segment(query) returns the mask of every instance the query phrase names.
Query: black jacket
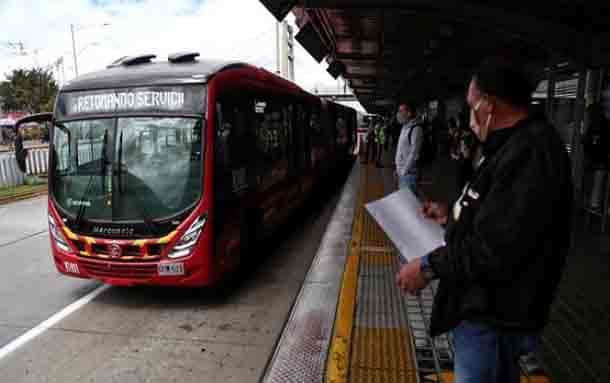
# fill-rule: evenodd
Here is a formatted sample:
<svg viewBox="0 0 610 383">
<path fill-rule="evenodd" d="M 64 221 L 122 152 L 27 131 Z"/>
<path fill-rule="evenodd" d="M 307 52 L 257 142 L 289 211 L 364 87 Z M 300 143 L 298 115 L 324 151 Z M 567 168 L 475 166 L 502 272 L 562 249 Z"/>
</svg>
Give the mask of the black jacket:
<svg viewBox="0 0 610 383">
<path fill-rule="evenodd" d="M 570 161 L 561 139 L 555 129 L 545 121 L 530 118 L 518 123 L 515 127 L 492 132 L 483 148 L 484 159 L 473 175 L 470 183 L 464 190 L 463 198 L 456 201 L 462 206 L 459 218 L 454 220 L 452 208 L 445 239 L 447 245 L 430 253 L 430 263 L 440 280 L 432 314 L 430 331 L 435 336 L 452 329 L 465 319 L 481 321 L 499 329 L 537 331 L 544 327 L 561 275 L 570 243 L 573 194 Z"/>
</svg>

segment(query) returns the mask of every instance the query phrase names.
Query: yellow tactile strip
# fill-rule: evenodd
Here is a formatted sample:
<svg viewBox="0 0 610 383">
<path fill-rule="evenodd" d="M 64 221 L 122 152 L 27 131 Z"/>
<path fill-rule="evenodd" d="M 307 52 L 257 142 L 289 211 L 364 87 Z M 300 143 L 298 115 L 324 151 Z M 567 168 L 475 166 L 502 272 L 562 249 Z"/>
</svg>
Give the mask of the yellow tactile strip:
<svg viewBox="0 0 610 383">
<path fill-rule="evenodd" d="M 349 370 L 349 356 L 351 345 L 352 333 L 356 301 L 359 260 L 360 243 L 362 236 L 362 210 L 364 195 L 363 191 L 366 185 L 367 181 L 366 173 L 367 169 L 363 168 L 360 174 L 360 178 L 356 210 L 352 230 L 352 237 L 350 249 L 343 276 L 334 328 L 333 336 L 328 355 L 326 375 L 326 381 L 329 383 L 340 383 L 347 382 Z"/>
<path fill-rule="evenodd" d="M 390 252 L 376 252 L 367 251 L 361 258 L 361 262 L 364 264 L 368 264 L 378 266 L 388 266 L 393 265 L 396 261 L 396 255 Z"/>
<path fill-rule="evenodd" d="M 359 272 L 362 267 L 361 263 L 368 265 L 366 269 L 379 267 L 386 269 L 397 262 L 390 242 L 384 233 L 365 211 L 365 204 L 384 196 L 383 183 L 371 176 L 371 172 L 377 171 L 371 167 L 362 167 L 360 185 L 352 234 L 351 248 L 344 273 L 327 368 L 326 381 L 330 383 L 357 382 L 417 382 L 411 341 L 408 328 L 391 328 L 355 326 L 357 300 L 359 296 L 358 287 Z"/>
<path fill-rule="evenodd" d="M 353 336 L 354 349 L 351 360 L 349 381 L 359 383 L 411 382 L 417 382 L 416 372 L 413 361 L 408 357 L 412 354 L 409 346 L 411 342 L 409 338 L 411 333 L 406 329 L 382 328 L 362 328 L 356 327 Z M 359 345 L 365 347 L 357 347 Z"/>
<path fill-rule="evenodd" d="M 368 247 L 384 249 L 391 252 L 392 246 L 390 241 L 373 219 L 369 214 L 364 214 L 363 221 L 364 230 L 363 237 L 363 245 Z M 384 195 L 382 195 L 377 198 L 380 198 Z"/>
<path fill-rule="evenodd" d="M 357 274 L 359 259 L 358 255 L 353 255 L 348 258 L 342 284 L 334 331 L 328 358 L 326 380 L 329 383 L 340 383 L 347 382 L 349 371 L 350 348 L 351 348 L 354 313 L 356 301 L 357 283 Z"/>
</svg>

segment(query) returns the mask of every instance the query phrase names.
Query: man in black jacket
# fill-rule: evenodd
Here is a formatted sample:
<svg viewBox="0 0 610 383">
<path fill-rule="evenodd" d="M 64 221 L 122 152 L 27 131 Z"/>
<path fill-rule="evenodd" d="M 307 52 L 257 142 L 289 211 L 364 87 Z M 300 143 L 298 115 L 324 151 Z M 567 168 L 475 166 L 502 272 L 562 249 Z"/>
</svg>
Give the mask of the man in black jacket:
<svg viewBox="0 0 610 383">
<path fill-rule="evenodd" d="M 547 322 L 551 305 L 561 276 L 570 242 L 573 193 L 569 158 L 556 130 L 545 120 L 536 118 L 529 113 L 530 96 L 534 88 L 520 69 L 504 60 L 488 60 L 475 72 L 466 98 L 471 109 L 471 127 L 483 146 L 483 155 L 472 177 L 451 209 L 440 203 L 428 202 L 424 204 L 424 215 L 442 224 L 447 224 L 446 245 L 419 259 L 404 265 L 397 276 L 397 283 L 404 291 L 415 293 L 434 279 L 440 279 L 431 319 L 430 331 L 433 336 L 452 330 L 454 340 L 456 383 L 475 382 L 519 382 L 518 358 L 520 354 L 532 350 L 536 339 Z"/>
</svg>

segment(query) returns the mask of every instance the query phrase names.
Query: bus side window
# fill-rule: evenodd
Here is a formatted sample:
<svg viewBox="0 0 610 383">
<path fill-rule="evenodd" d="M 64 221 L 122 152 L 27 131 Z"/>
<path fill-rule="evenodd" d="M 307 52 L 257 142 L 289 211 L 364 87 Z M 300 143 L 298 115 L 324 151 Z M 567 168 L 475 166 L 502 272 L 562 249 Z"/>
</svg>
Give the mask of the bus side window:
<svg viewBox="0 0 610 383">
<path fill-rule="evenodd" d="M 215 165 L 219 170 L 226 171 L 230 166 L 230 155 L 228 141 L 232 128 L 230 122 L 225 120 L 225 117 L 223 111 L 223 105 L 220 103 L 216 103 L 216 125 L 215 134 L 216 132 L 215 141 Z"/>
<path fill-rule="evenodd" d="M 234 103 L 223 102 L 217 106 L 221 109 L 220 118 L 217 124 L 216 141 L 216 163 L 218 168 L 224 173 L 226 178 L 223 182 L 228 183 L 228 189 L 224 192 L 239 195 L 252 187 L 256 184 L 255 168 L 253 165 L 255 155 L 254 143 L 256 139 L 254 132 L 250 123 L 249 107 L 245 101 L 241 100 Z"/>
<path fill-rule="evenodd" d="M 316 168 L 321 161 L 326 157 L 326 147 L 327 143 L 324 130 L 322 126 L 321 115 L 321 110 L 316 105 L 310 113 L 309 128 L 311 147 L 311 153 L 310 158 L 312 167 Z"/>
<path fill-rule="evenodd" d="M 303 165 L 304 169 L 311 169 L 311 152 L 312 144 L 310 124 L 311 114 L 311 107 L 308 105 L 303 105 L 303 118 L 300 129 L 303 133 L 304 143 L 303 149 L 304 155 L 304 163 Z"/>
<path fill-rule="evenodd" d="M 255 177 L 252 173 L 254 169 L 251 163 L 253 158 L 253 143 L 255 139 L 250 123 L 249 112 L 250 111 L 249 104 L 245 100 L 240 100 L 233 110 L 233 129 L 229 141 L 231 155 L 232 189 L 234 193 L 240 194 L 252 188 L 256 182 Z"/>
<path fill-rule="evenodd" d="M 294 133 L 295 131 L 295 152 L 296 166 L 299 171 L 301 171 L 307 168 L 307 149 L 309 145 L 306 140 L 308 128 L 308 119 L 305 106 L 302 104 L 296 104 L 295 116 L 296 122 Z"/>
<path fill-rule="evenodd" d="M 294 167 L 293 129 L 292 106 L 274 101 L 257 101 L 255 104 L 255 110 L 257 114 L 257 139 L 260 162 L 258 165 L 258 171 L 261 178 L 261 189 L 264 190 L 284 180 Z"/>
<path fill-rule="evenodd" d="M 287 104 L 283 106 L 283 122 L 282 126 L 283 130 L 283 144 L 282 146 L 284 158 L 288 161 L 288 170 L 289 174 L 295 174 L 297 170 L 296 155 L 296 144 L 294 124 L 295 124 L 295 108 L 293 104 Z"/>
</svg>

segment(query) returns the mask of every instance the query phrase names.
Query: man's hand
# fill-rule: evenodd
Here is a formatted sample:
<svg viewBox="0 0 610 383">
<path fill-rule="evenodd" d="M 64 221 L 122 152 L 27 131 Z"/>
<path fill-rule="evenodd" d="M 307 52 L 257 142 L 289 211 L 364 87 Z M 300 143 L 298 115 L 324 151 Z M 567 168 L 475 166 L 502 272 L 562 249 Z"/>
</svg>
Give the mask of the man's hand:
<svg viewBox="0 0 610 383">
<path fill-rule="evenodd" d="M 447 205 L 440 203 L 427 201 L 423 203 L 422 212 L 424 216 L 435 221 L 437 223 L 443 225 L 447 223 L 448 219 L 448 209 Z"/>
<path fill-rule="evenodd" d="M 428 284 L 421 271 L 421 258 L 415 259 L 402 266 L 399 272 L 396 277 L 396 282 L 398 286 L 403 292 L 407 292 L 414 295 L 420 290 L 426 287 Z"/>
</svg>

